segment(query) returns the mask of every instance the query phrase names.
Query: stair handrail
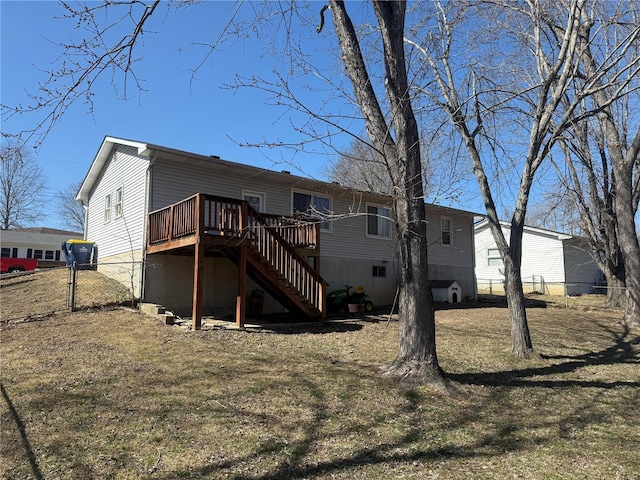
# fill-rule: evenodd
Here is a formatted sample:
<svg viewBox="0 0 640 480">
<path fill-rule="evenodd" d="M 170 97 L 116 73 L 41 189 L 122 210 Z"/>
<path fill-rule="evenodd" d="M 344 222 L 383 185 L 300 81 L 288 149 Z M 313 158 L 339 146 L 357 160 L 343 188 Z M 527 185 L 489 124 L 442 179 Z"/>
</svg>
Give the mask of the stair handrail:
<svg viewBox="0 0 640 480">
<path fill-rule="evenodd" d="M 305 260 L 278 231 L 278 227 L 269 224 L 261 213 L 257 211 L 247 202 L 242 201 L 247 207 L 242 209 L 248 213 L 244 224 L 249 237 L 250 243 L 270 265 L 304 296 L 315 308 L 324 313 L 326 282 Z M 288 257 L 280 256 L 275 248 L 276 244 Z M 257 234 L 261 230 L 268 234 L 263 237 Z M 299 281 L 305 276 L 311 281 Z M 266 237 L 272 238 L 273 242 Z"/>
</svg>

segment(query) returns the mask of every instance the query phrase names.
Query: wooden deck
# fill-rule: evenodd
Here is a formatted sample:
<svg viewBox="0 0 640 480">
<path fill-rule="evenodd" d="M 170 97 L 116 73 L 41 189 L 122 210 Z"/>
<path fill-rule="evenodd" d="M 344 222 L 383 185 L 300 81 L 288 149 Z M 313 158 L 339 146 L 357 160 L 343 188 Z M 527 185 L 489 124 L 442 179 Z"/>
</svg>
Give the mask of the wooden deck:
<svg viewBox="0 0 640 480">
<path fill-rule="evenodd" d="M 147 253 L 192 254 L 194 259 L 193 329 L 199 329 L 202 315 L 202 283 L 205 253 L 226 249 L 239 267 L 238 297 L 236 303 L 236 323 L 242 327 L 244 323 L 246 276 L 250 275 L 264 287 L 287 308 L 293 308 L 310 317 L 326 318 L 326 283 L 319 274 L 319 232 L 317 223 L 302 221 L 288 217 L 262 214 L 256 211 L 245 201 L 204 194 L 197 194 L 174 204 L 150 213 L 148 217 Z M 314 257 L 314 267 L 310 265 L 306 257 Z"/>
</svg>

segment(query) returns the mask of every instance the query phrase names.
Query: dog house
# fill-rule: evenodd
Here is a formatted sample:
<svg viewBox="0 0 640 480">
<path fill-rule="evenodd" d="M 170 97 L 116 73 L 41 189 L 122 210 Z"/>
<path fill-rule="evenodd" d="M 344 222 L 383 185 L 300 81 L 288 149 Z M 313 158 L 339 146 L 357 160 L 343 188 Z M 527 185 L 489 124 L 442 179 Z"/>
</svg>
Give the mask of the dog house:
<svg viewBox="0 0 640 480">
<path fill-rule="evenodd" d="M 462 299 L 462 291 L 459 283 L 454 280 L 432 280 L 428 282 L 432 291 L 434 302 L 451 303 L 461 303 Z"/>
</svg>

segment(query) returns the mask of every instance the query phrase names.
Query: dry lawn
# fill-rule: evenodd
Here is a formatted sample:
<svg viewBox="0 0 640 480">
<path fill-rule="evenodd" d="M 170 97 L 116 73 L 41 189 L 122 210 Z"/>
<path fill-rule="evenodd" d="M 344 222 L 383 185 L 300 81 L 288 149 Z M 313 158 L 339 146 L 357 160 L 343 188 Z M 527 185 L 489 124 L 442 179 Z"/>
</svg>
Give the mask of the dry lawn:
<svg viewBox="0 0 640 480">
<path fill-rule="evenodd" d="M 52 269 L 9 275 L 3 275 L 0 279 L 0 291 L 2 298 L 0 320 L 19 319 L 26 317 L 35 318 L 44 316 L 67 309 L 71 302 L 71 285 L 72 279 L 67 267 Z M 122 304 L 131 301 L 129 292 L 122 284 L 96 271 L 77 271 L 75 304 L 78 309 L 103 305 Z M 102 268 L 117 268 L 114 266 L 108 265 Z"/>
<path fill-rule="evenodd" d="M 127 308 L 54 314 L 36 321 L 2 323 L 1 477 L 5 479 L 174 479 L 178 478 L 289 479 L 483 479 L 506 478 L 545 479 L 640 479 L 640 416 L 640 332 L 627 332 L 617 323 L 620 313 L 595 309 L 529 308 L 532 339 L 543 360 L 517 361 L 510 355 L 508 317 L 504 307 L 439 310 L 437 318 L 439 360 L 451 383 L 448 394 L 425 387 L 409 388 L 379 375 L 378 365 L 393 358 L 397 350 L 397 322 L 380 319 L 283 328 L 186 332 L 176 327 L 166 327 Z M 30 282 L 22 284 L 22 299 L 45 295 Z M 16 292 L 2 287 L 2 308 L 15 302 Z"/>
</svg>

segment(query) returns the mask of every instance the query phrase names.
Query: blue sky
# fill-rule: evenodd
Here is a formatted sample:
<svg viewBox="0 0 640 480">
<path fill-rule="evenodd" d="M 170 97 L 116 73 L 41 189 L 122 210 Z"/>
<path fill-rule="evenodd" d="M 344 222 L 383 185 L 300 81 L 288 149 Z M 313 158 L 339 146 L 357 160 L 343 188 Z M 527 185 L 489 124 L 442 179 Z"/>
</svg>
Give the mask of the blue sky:
<svg viewBox="0 0 640 480">
<path fill-rule="evenodd" d="M 221 87 L 233 82 L 235 74 L 271 76 L 276 60 L 258 44 L 250 39 L 225 45 L 202 66 L 194 80 L 189 72 L 203 59 L 203 49 L 193 46 L 194 42 L 212 42 L 231 17 L 236 4 L 230 1 L 211 2 L 166 13 L 166 8 L 156 12 L 150 26 L 153 31 L 145 36 L 139 52 L 141 59 L 135 70 L 144 81 L 145 91 L 128 90 L 132 99 L 119 100 L 109 77 L 105 76 L 95 90 L 93 115 L 88 114 L 88 106 L 79 102 L 73 105 L 53 128 L 35 155 L 47 178 L 46 191 L 40 193 L 50 200 L 50 211 L 40 224 L 54 227 L 60 226 L 54 203 L 57 191 L 83 178 L 103 138 L 107 135 L 142 141 L 203 154 L 214 154 L 226 159 L 277 170 L 286 169 L 296 173 L 323 179 L 323 166 L 328 158 L 317 153 L 328 153 L 318 145 L 307 146 L 305 153 L 294 154 L 291 150 L 240 147 L 236 142 L 258 143 L 264 140 L 297 143 L 301 138 L 292 127 L 301 117 L 293 117 L 283 108 L 270 105 L 266 93 L 253 89 L 230 90 Z M 64 13 L 56 1 L 1 1 L 1 100 L 4 105 L 28 104 L 28 92 L 34 92 L 47 77 L 45 72 L 60 55 L 61 49 L 56 43 L 78 38 L 80 32 L 68 21 L 54 18 Z M 42 113 L 3 116 L 2 132 L 14 134 L 33 127 L 42 117 Z M 302 40 L 309 42 L 310 51 L 329 61 L 322 39 L 310 25 Z M 317 95 L 300 87 L 300 95 L 312 104 L 318 101 Z M 115 87 L 119 89 L 123 86 L 116 82 Z"/>
</svg>

